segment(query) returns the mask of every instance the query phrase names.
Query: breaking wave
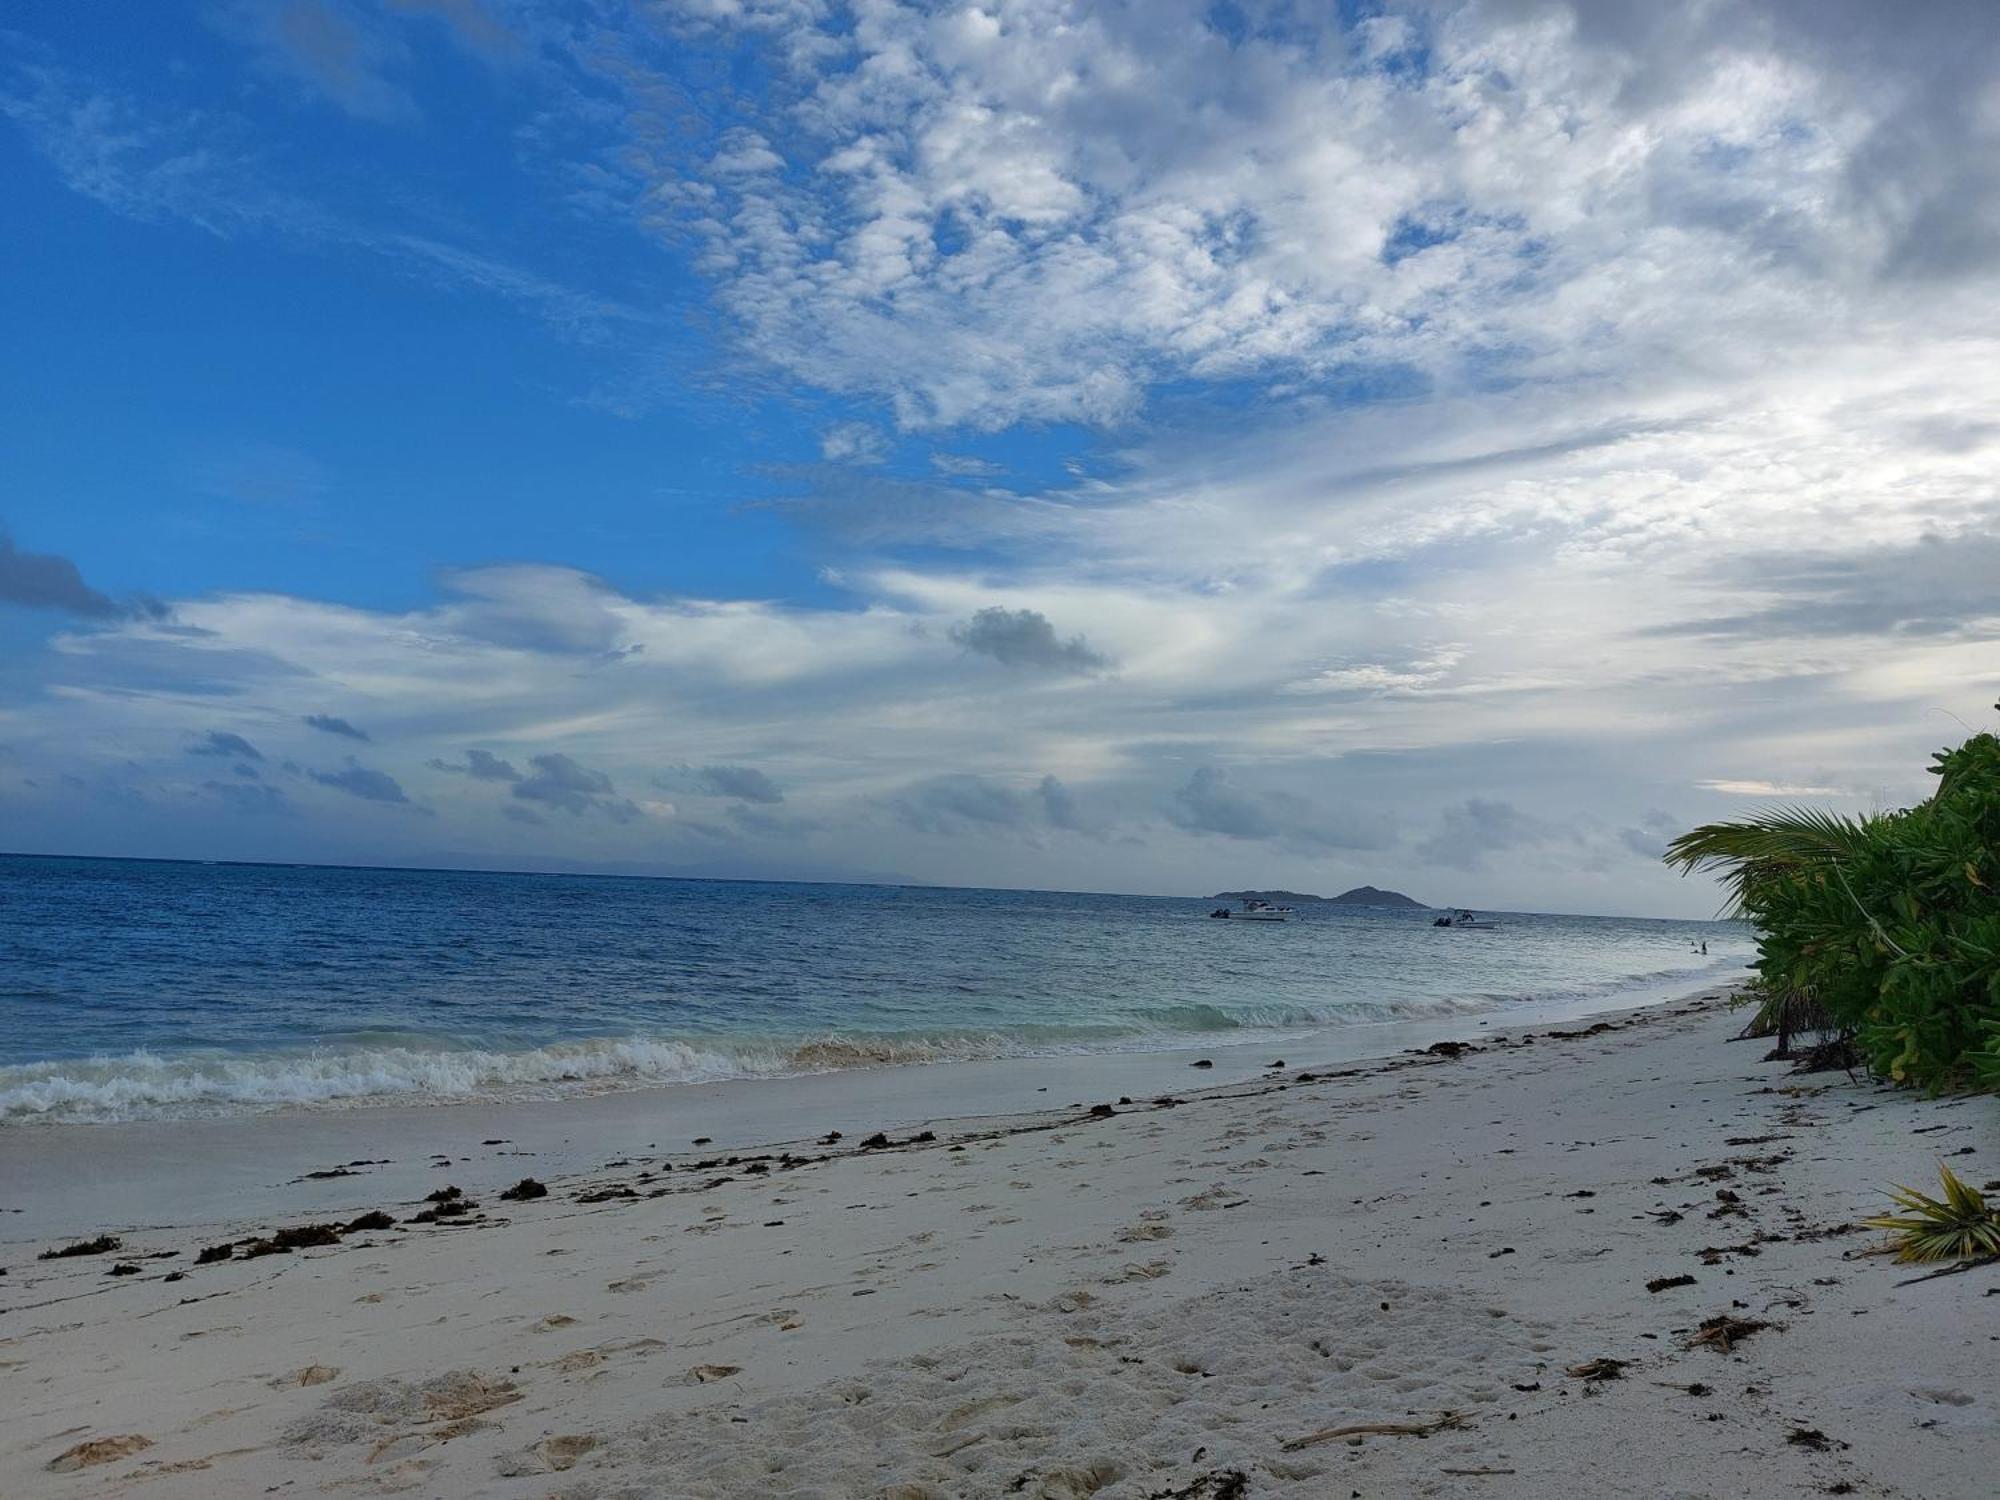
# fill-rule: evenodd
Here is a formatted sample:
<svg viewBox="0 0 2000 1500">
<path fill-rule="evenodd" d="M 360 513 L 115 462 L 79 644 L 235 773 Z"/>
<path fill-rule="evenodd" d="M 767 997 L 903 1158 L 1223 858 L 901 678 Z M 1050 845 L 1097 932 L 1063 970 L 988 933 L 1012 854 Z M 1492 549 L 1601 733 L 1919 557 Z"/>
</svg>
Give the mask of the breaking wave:
<svg viewBox="0 0 2000 1500">
<path fill-rule="evenodd" d="M 1198 1003 L 1102 1013 L 1094 1022 L 956 1031 L 862 1032 L 807 1036 L 609 1036 L 514 1046 L 432 1035 L 373 1033 L 296 1048 L 132 1052 L 0 1066 L 0 1125 L 122 1122 L 292 1110 L 562 1097 L 670 1085 L 787 1077 L 865 1068 L 1083 1053 L 1169 1050 L 1203 1037 L 1282 1039 L 1325 1027 L 1491 1012 L 1510 1003 L 1604 997 L 1656 979 L 1690 976 L 1683 969 L 1604 985 L 1526 994 L 1473 994 L 1456 998 L 1383 1004 L 1337 1003 L 1315 1008 L 1279 1004 L 1227 1007 Z"/>
<path fill-rule="evenodd" d="M 473 1045 L 441 1038 L 376 1038 L 303 1048 L 248 1051 L 143 1051 L 0 1066 L 0 1124 L 113 1122 L 308 1108 L 546 1098 L 646 1087 L 806 1075 L 862 1068 L 1103 1051 L 1161 1050 L 1207 1033 L 1285 1034 L 1350 1018 L 1293 1007 L 1247 1007 L 1237 1013 L 1195 1004 L 1071 1027 L 1026 1026 L 988 1031 L 824 1035 L 806 1038 L 622 1036 L 510 1047 Z"/>
</svg>

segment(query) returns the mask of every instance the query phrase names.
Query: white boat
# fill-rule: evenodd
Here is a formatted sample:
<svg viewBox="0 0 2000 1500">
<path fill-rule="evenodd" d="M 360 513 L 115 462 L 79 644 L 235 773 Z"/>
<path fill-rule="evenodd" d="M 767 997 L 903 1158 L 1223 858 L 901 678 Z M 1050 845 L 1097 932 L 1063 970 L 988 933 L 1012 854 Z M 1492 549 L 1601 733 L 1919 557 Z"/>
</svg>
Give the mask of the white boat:
<svg viewBox="0 0 2000 1500">
<path fill-rule="evenodd" d="M 1210 913 L 1209 917 L 1244 921 L 1280 922 L 1289 920 L 1294 913 L 1293 907 L 1276 905 L 1253 898 L 1245 900 L 1241 910 L 1233 911 L 1226 907 L 1218 908 Z"/>
<path fill-rule="evenodd" d="M 1469 930 L 1497 930 L 1500 924 L 1477 917 L 1473 912 L 1462 910 L 1454 914 L 1448 914 L 1434 920 L 1433 927 Z"/>
</svg>

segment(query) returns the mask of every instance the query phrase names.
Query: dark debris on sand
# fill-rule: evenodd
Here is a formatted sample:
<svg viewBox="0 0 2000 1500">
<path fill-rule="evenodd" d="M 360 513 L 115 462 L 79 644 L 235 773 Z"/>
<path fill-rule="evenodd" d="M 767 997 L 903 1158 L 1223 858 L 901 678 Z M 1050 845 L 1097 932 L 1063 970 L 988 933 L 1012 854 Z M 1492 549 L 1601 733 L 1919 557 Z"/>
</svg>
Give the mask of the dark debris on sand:
<svg viewBox="0 0 2000 1500">
<path fill-rule="evenodd" d="M 1740 1318 L 1730 1314 L 1723 1314 L 1703 1320 L 1699 1330 L 1687 1343 L 1686 1348 L 1708 1347 L 1725 1354 L 1731 1352 L 1737 1342 L 1772 1327 L 1769 1323 L 1759 1320 Z"/>
<path fill-rule="evenodd" d="M 504 1190 L 497 1195 L 501 1201 L 522 1202 L 548 1197 L 549 1191 L 546 1185 L 531 1177 L 525 1177 L 512 1187 Z"/>
<path fill-rule="evenodd" d="M 1591 1381 L 1622 1379 L 1624 1370 L 1629 1362 L 1609 1357 L 1600 1357 L 1577 1365 L 1568 1367 L 1566 1373 L 1573 1377 Z"/>
<path fill-rule="evenodd" d="M 1200 1476 L 1187 1485 L 1177 1488 L 1152 1491 L 1146 1500 L 1242 1500 L 1250 1494 L 1248 1476 L 1242 1470 L 1213 1471 Z"/>
<path fill-rule="evenodd" d="M 333 1223 L 318 1223 L 281 1228 L 265 1239 L 252 1240 L 242 1247 L 241 1259 L 252 1259 L 270 1255 L 291 1253 L 300 1249 L 339 1245 L 341 1228 Z"/>
<path fill-rule="evenodd" d="M 37 1255 L 39 1260 L 50 1260 L 104 1254 L 117 1250 L 123 1243 L 117 1236 L 101 1235 L 96 1238 L 46 1250 Z"/>
<path fill-rule="evenodd" d="M 425 1196 L 425 1201 L 433 1206 L 411 1216 L 407 1222 L 411 1224 L 435 1224 L 447 1219 L 465 1216 L 480 1207 L 477 1202 L 469 1198 L 457 1186 L 448 1186 Z"/>
</svg>

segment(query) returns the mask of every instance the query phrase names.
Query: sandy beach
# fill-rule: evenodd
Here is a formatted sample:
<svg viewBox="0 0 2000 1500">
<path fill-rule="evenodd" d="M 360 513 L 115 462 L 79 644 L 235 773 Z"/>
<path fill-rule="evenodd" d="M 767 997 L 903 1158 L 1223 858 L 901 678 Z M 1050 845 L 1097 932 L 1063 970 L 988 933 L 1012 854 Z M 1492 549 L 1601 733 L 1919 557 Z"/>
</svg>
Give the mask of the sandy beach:
<svg viewBox="0 0 2000 1500">
<path fill-rule="evenodd" d="M 635 1104 L 594 1160 L 542 1147 L 533 1104 L 483 1112 L 321 1117 L 310 1150 L 351 1138 L 356 1149 L 294 1183 L 284 1121 L 155 1127 L 146 1139 L 189 1180 L 248 1181 L 261 1131 L 273 1143 L 262 1187 L 233 1214 L 194 1194 L 187 1218 L 98 1182 L 105 1213 L 80 1222 L 92 1185 L 93 1129 L 11 1133 L 8 1162 L 69 1157 L 66 1189 L 10 1169 L 0 1210 L 0 1496 L 424 1493 L 518 1497 L 1139 1497 L 1861 1494 L 1945 1497 L 1991 1494 L 2000 1448 L 1992 1375 L 2000 1322 L 1993 1269 L 1915 1282 L 1858 1224 L 1894 1180 L 1926 1185 L 1941 1157 L 1981 1182 L 2000 1159 L 1989 1107 L 1927 1100 L 1836 1074 L 1798 1078 L 1731 1037 L 1741 1019 L 1711 994 L 1582 1024 L 1458 1029 L 1476 1048 L 1202 1070 L 1175 1058 L 1172 1089 L 1063 1096 L 1079 1075 L 1035 1084 L 1057 1108 L 999 1117 L 866 1115 L 889 1073 L 793 1090 L 790 1137 L 632 1140 Z M 301 1248 L 252 1254 L 279 1229 L 358 1220 L 372 1209 L 398 1222 L 301 1236 Z M 42 1259 L 41 1253 L 105 1232 L 121 1243 L 98 1253 Z M 529 1175 L 547 1196 L 500 1196 Z"/>
</svg>

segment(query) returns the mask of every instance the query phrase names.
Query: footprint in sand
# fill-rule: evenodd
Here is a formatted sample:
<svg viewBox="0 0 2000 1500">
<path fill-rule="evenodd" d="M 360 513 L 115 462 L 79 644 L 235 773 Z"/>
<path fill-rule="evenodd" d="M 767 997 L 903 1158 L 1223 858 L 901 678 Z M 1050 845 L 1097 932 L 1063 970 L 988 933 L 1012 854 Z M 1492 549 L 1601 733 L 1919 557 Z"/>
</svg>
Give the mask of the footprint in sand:
<svg viewBox="0 0 2000 1500">
<path fill-rule="evenodd" d="M 476 1420 L 485 1413 L 523 1399 L 512 1380 L 486 1378 L 470 1370 L 455 1370 L 418 1383 L 389 1378 L 361 1382 L 343 1387 L 326 1397 L 316 1412 L 288 1425 L 281 1434 L 289 1447 L 315 1454 L 332 1447 L 372 1441 L 368 1463 L 399 1462 L 432 1445 L 493 1425 Z"/>
<path fill-rule="evenodd" d="M 572 1468 L 582 1456 L 597 1447 L 599 1441 L 593 1434 L 553 1435 L 536 1443 L 523 1452 L 502 1457 L 496 1466 L 499 1477 L 519 1477 L 552 1472 L 563 1472 Z"/>
<path fill-rule="evenodd" d="M 280 1390 L 315 1386 L 331 1382 L 341 1374 L 340 1368 L 321 1364 L 312 1364 L 271 1379 L 268 1383 L 271 1388 Z"/>
<path fill-rule="evenodd" d="M 1226 1207 L 1231 1207 L 1244 1200 L 1224 1184 L 1218 1183 L 1203 1191 L 1180 1200 L 1180 1206 L 1197 1211 L 1210 1211 Z"/>
<path fill-rule="evenodd" d="M 118 1461 L 136 1454 L 153 1446 L 152 1439 L 138 1434 L 128 1434 L 79 1442 L 45 1465 L 50 1472 L 67 1473 Z"/>
</svg>

